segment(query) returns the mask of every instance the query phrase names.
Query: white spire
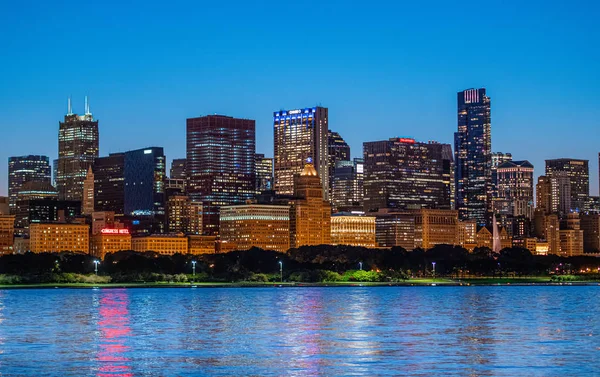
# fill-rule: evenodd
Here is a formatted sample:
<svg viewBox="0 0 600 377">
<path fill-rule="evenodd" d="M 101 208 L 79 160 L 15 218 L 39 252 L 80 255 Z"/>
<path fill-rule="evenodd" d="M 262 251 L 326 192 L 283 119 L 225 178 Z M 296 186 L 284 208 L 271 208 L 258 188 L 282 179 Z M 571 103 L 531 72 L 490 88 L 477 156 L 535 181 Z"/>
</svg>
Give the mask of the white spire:
<svg viewBox="0 0 600 377">
<path fill-rule="evenodd" d="M 88 98 L 89 97 L 85 96 L 85 115 L 90 115 L 89 107 Z"/>
<path fill-rule="evenodd" d="M 69 95 L 68 100 L 68 108 L 67 115 L 71 115 L 73 114 L 72 111 L 71 97 Z"/>
</svg>

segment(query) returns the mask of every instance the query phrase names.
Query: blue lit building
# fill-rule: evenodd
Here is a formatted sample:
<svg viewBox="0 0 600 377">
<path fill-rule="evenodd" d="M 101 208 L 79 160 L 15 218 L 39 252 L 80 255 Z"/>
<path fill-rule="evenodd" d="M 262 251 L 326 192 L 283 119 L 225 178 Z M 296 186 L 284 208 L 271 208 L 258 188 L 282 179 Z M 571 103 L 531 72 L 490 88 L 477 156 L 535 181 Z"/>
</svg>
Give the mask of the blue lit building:
<svg viewBox="0 0 600 377">
<path fill-rule="evenodd" d="M 457 93 L 458 129 L 454 136 L 455 148 L 455 182 L 456 208 L 459 212 L 459 219 L 464 220 L 470 219 L 476 220 L 479 225 L 485 225 L 489 224 L 491 217 L 493 188 L 492 183 L 491 121 L 491 103 L 485 89 L 468 89 Z"/>
<path fill-rule="evenodd" d="M 164 182 L 166 171 L 166 159 L 162 147 L 151 147 L 148 148 L 130 151 L 124 153 L 124 206 L 125 214 L 136 216 L 164 216 L 165 210 Z"/>
</svg>

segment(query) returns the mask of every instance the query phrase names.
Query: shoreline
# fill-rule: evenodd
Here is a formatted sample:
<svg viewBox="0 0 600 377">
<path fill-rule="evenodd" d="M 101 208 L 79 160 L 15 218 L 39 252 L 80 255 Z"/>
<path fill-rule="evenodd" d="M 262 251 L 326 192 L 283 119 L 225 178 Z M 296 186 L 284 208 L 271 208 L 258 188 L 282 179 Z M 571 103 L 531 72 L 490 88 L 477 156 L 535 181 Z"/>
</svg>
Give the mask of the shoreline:
<svg viewBox="0 0 600 377">
<path fill-rule="evenodd" d="M 140 288 L 265 288 L 302 288 L 321 287 L 326 288 L 353 287 L 463 287 L 486 286 L 591 286 L 600 285 L 600 281 L 588 281 L 554 282 L 549 279 L 537 278 L 510 278 L 506 279 L 494 278 L 473 278 L 460 280 L 440 279 L 417 279 L 413 281 L 399 282 L 329 282 L 325 283 L 277 282 L 262 283 L 248 282 L 233 282 L 229 283 L 209 282 L 188 282 L 184 283 L 152 282 L 92 284 L 86 283 L 50 283 L 30 284 L 0 285 L 0 290 L 23 289 L 113 289 Z"/>
</svg>

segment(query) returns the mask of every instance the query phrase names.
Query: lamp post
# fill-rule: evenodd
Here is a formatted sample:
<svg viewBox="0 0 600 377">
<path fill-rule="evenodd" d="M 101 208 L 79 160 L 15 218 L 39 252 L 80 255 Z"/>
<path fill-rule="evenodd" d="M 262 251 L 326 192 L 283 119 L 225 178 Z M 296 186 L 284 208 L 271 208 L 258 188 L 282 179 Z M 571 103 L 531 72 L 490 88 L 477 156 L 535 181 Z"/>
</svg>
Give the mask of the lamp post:
<svg viewBox="0 0 600 377">
<path fill-rule="evenodd" d="M 435 270 L 436 262 L 432 262 L 433 272 L 433 278 L 435 281 Z"/>
<path fill-rule="evenodd" d="M 192 262 L 193 272 L 193 276 L 195 276 L 196 265 L 196 261 L 192 261 L 191 264 Z"/>
<path fill-rule="evenodd" d="M 277 262 L 279 263 L 280 271 L 280 281 L 283 282 L 282 266 L 282 264 L 283 266 L 282 261 Z"/>
<path fill-rule="evenodd" d="M 95 266 L 95 274 L 98 275 L 98 266 L 100 262 L 101 261 L 95 260 L 93 262 Z"/>
<path fill-rule="evenodd" d="M 361 262 L 359 262 L 359 269 L 362 270 L 363 263 Z"/>
</svg>

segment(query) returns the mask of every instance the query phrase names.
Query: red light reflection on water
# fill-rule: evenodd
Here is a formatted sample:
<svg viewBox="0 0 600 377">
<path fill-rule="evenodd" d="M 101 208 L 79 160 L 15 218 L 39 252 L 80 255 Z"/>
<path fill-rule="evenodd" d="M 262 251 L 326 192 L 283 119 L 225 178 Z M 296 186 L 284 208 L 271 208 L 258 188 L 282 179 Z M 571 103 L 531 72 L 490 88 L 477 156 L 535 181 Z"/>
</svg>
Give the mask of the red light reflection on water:
<svg viewBox="0 0 600 377">
<path fill-rule="evenodd" d="M 100 318 L 98 325 L 100 331 L 99 348 L 97 359 L 100 365 L 97 376 L 102 377 L 132 377 L 130 360 L 125 354 L 130 348 L 124 344 L 131 331 L 129 325 L 128 296 L 125 290 L 102 290 L 100 301 L 99 312 Z"/>
</svg>

